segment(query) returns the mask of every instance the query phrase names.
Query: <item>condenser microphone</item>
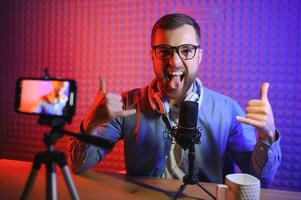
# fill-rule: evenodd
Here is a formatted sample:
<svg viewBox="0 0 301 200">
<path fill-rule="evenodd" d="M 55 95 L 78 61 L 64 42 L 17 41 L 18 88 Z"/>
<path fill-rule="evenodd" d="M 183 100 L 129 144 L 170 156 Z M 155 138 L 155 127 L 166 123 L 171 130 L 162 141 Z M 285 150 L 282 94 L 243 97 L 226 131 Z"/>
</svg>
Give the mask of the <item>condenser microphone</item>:
<svg viewBox="0 0 301 200">
<path fill-rule="evenodd" d="M 179 121 L 178 126 L 173 127 L 171 133 L 171 134 L 175 139 L 178 144 L 184 149 L 187 149 L 190 145 L 199 144 L 200 140 L 201 134 L 197 127 L 198 109 L 199 107 L 197 102 L 191 101 L 183 101 L 180 106 Z"/>
<path fill-rule="evenodd" d="M 183 101 L 181 104 L 180 108 L 179 119 L 179 125 L 178 123 L 179 129 L 182 129 L 183 133 L 184 134 L 185 134 L 184 132 L 189 131 L 196 128 L 197 124 L 198 110 L 198 103 L 193 101 Z"/>
</svg>

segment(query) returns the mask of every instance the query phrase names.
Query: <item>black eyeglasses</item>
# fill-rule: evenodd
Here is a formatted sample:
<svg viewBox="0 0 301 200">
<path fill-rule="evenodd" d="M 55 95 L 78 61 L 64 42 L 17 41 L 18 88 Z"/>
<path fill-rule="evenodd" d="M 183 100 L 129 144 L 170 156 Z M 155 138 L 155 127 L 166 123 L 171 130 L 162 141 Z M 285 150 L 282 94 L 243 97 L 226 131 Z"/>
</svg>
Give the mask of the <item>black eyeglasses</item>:
<svg viewBox="0 0 301 200">
<path fill-rule="evenodd" d="M 157 57 L 162 60 L 166 60 L 170 58 L 172 56 L 173 52 L 174 49 L 179 56 L 179 57 L 184 60 L 188 60 L 192 59 L 195 55 L 196 53 L 196 49 L 200 48 L 200 45 L 184 44 L 179 46 L 161 45 L 154 46 L 151 48 L 153 48 Z"/>
</svg>

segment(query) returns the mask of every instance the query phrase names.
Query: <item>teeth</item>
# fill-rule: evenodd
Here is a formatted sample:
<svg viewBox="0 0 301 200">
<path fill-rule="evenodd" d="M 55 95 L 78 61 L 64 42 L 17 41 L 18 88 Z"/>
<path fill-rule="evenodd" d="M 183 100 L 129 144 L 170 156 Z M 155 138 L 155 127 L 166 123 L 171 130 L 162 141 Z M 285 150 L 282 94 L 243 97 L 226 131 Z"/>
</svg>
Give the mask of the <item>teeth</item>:
<svg viewBox="0 0 301 200">
<path fill-rule="evenodd" d="M 182 71 L 168 71 L 167 77 L 169 81 L 170 80 L 171 80 L 173 76 L 180 76 L 180 80 L 183 81 L 184 77 L 184 72 Z"/>
<path fill-rule="evenodd" d="M 169 69 L 171 70 L 167 70 L 167 74 L 166 75 L 168 76 L 166 76 L 168 80 L 170 80 L 175 76 L 180 76 L 180 80 L 183 81 L 183 79 L 185 75 L 184 76 L 184 71 L 182 70 L 173 70 Z"/>
<path fill-rule="evenodd" d="M 178 76 L 180 76 L 184 74 L 182 71 L 174 71 L 172 72 L 168 72 L 169 75 Z"/>
</svg>

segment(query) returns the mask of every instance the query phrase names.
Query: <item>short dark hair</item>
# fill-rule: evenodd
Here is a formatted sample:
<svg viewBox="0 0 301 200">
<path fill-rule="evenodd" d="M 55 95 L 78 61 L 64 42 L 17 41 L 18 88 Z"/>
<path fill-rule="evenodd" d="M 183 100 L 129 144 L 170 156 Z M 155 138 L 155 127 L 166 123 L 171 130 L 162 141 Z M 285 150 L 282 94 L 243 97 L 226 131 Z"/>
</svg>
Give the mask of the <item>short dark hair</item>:
<svg viewBox="0 0 301 200">
<path fill-rule="evenodd" d="M 156 32 L 158 29 L 169 30 L 173 30 L 182 26 L 186 24 L 193 26 L 197 36 L 198 42 L 200 42 L 201 35 L 200 31 L 201 32 L 200 28 L 197 22 L 191 17 L 187 15 L 179 13 L 174 13 L 172 14 L 168 14 L 161 17 L 154 25 L 152 29 L 151 38 L 151 46 L 153 46 L 154 39 Z"/>
</svg>

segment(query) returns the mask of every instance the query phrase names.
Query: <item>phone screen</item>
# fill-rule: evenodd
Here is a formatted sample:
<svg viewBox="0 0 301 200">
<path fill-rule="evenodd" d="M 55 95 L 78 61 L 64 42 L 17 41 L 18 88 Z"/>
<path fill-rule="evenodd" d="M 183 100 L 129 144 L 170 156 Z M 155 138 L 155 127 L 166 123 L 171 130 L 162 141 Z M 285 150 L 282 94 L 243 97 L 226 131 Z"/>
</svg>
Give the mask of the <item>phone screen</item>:
<svg viewBox="0 0 301 200">
<path fill-rule="evenodd" d="M 67 105 L 74 113 L 75 99 L 75 82 L 72 80 L 61 80 L 53 79 L 49 80 L 39 79 L 23 79 L 18 80 L 17 84 L 16 105 L 16 110 L 21 113 L 35 114 L 42 115 L 59 116 L 63 116 L 64 110 Z"/>
</svg>

